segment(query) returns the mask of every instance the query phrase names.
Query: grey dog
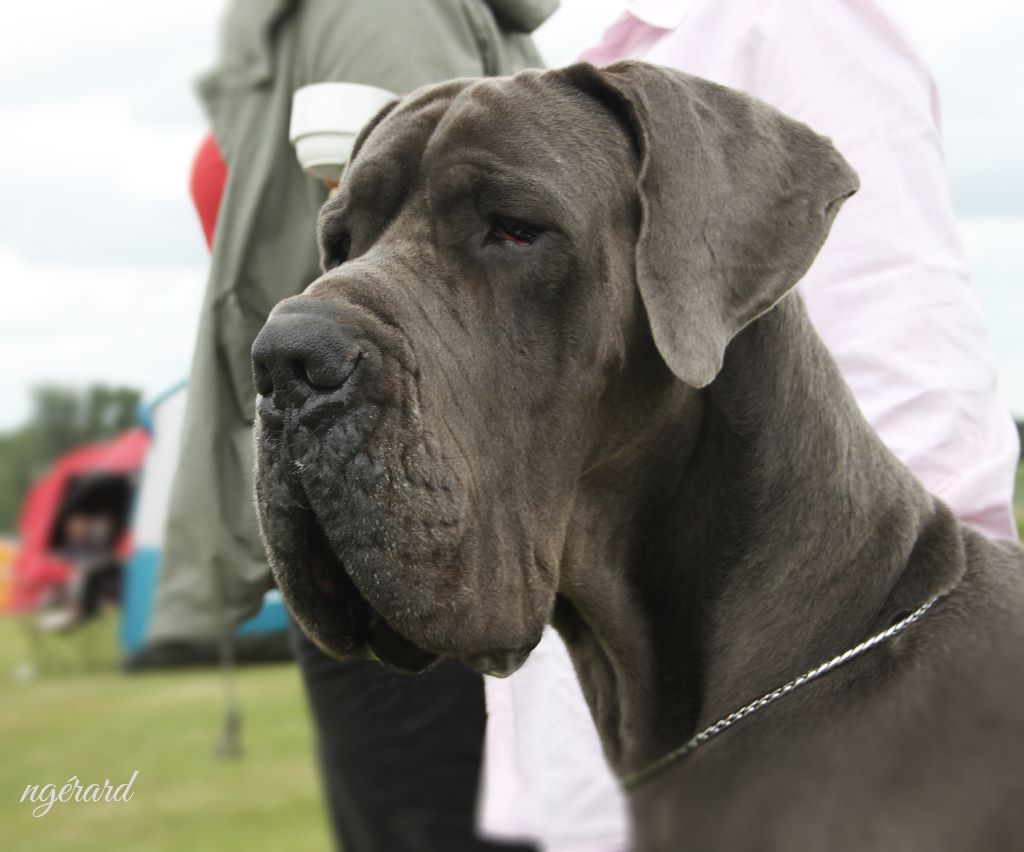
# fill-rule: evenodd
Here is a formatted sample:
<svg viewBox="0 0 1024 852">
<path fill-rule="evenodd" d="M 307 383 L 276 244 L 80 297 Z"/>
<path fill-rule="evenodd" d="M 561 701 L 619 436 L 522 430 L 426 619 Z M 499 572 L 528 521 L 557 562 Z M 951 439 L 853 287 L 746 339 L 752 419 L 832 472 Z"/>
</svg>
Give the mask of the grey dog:
<svg viewBox="0 0 1024 852">
<path fill-rule="evenodd" d="M 1003 850 L 1024 848 L 1024 555 L 1016 545 L 993 543 L 959 524 L 886 449 L 865 421 L 792 289 L 810 265 L 843 201 L 857 190 L 858 178 L 827 140 L 755 99 L 675 71 L 633 62 L 452 82 L 420 90 L 385 109 L 363 133 L 339 194 L 322 212 L 319 234 L 324 272 L 304 293 L 278 305 L 254 346 L 258 420 L 258 500 L 263 534 L 280 590 L 306 631 L 330 654 L 368 656 L 416 672 L 446 654 L 498 676 L 516 670 L 551 620 L 567 641 L 611 767 L 630 784 L 636 850 Z M 791 685 L 703 743 L 666 759 L 681 743 L 783 684 Z M 818 678 L 793 680 L 894 625 L 893 635 Z"/>
</svg>

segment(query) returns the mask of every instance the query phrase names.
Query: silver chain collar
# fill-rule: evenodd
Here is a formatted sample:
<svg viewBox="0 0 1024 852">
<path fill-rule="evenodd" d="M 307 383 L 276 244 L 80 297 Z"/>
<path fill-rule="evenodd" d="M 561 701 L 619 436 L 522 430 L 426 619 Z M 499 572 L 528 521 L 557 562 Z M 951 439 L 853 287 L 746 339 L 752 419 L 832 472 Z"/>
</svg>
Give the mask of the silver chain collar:
<svg viewBox="0 0 1024 852">
<path fill-rule="evenodd" d="M 694 751 L 703 744 L 748 716 L 812 681 L 822 676 L 898 634 L 917 621 L 931 608 L 942 595 L 936 595 L 916 610 L 888 628 L 850 649 L 731 713 L 698 733 L 685 743 L 640 770 L 620 777 L 620 783 L 627 790 L 636 786 Z"/>
</svg>

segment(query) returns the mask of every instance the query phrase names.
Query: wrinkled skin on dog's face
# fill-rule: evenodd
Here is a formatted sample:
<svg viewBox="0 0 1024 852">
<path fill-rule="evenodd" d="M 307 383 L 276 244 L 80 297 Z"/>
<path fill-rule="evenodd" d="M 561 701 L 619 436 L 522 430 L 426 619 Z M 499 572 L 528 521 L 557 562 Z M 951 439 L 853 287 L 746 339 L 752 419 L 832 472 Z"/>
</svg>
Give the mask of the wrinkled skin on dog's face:
<svg viewBox="0 0 1024 852">
<path fill-rule="evenodd" d="M 451 82 L 412 94 L 384 116 L 366 136 L 344 176 L 340 192 L 321 213 L 320 237 L 324 274 L 302 294 L 278 305 L 268 324 L 332 341 L 318 350 L 316 370 L 331 375 L 330 392 L 318 392 L 314 368 L 307 367 L 308 388 L 286 392 L 257 369 L 258 453 L 257 495 L 262 529 L 274 574 L 285 599 L 307 633 L 332 655 L 370 655 L 398 668 L 420 671 L 442 655 L 457 656 L 481 671 L 507 675 L 523 662 L 550 618 L 559 581 L 559 561 L 578 481 L 603 443 L 614 441 L 602 405 L 640 328 L 632 275 L 637 216 L 635 155 L 629 135 L 612 114 L 558 72 L 524 72 L 511 79 Z"/>
</svg>

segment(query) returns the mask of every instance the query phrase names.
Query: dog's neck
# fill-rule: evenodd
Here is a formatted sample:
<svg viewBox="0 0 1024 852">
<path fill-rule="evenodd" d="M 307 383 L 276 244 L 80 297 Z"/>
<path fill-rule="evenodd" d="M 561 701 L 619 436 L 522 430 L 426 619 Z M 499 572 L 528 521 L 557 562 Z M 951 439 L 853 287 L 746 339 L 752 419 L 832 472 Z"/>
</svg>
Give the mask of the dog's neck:
<svg viewBox="0 0 1024 852">
<path fill-rule="evenodd" d="M 659 391 L 640 401 L 616 451 L 605 451 L 585 475 L 567 536 L 554 623 L 567 642 L 611 764 L 620 773 L 638 770 L 710 723 L 868 637 L 935 594 L 953 586 L 963 571 L 963 558 L 934 558 L 935 553 L 962 553 L 958 526 L 886 449 L 863 418 L 799 300 L 794 295 L 747 328 L 730 345 L 722 371 L 709 388 L 696 392 L 666 378 Z"/>
</svg>

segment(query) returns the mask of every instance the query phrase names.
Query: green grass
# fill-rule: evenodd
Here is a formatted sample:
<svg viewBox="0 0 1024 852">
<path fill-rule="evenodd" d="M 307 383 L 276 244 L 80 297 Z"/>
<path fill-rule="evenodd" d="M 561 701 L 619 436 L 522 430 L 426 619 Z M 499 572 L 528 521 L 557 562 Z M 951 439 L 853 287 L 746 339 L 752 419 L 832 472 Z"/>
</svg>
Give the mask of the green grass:
<svg viewBox="0 0 1024 852">
<path fill-rule="evenodd" d="M 4 850 L 153 850 L 329 850 L 331 846 L 312 752 L 312 732 L 296 667 L 288 665 L 243 668 L 237 681 L 243 706 L 244 758 L 219 762 L 210 753 L 222 720 L 223 688 L 218 672 L 209 669 L 126 676 L 110 666 L 110 621 L 79 637 L 47 640 L 65 648 L 43 647 L 49 673 L 23 683 L 12 676 L 16 667 L 41 653 L 30 649 L 23 632 L 13 620 L 0 617 L 0 847 Z M 26 784 L 62 783 L 76 774 L 83 784 L 110 779 L 114 785 L 127 781 L 135 769 L 140 770 L 130 803 L 56 803 L 45 817 L 32 818 L 29 805 L 18 802 Z"/>
</svg>

